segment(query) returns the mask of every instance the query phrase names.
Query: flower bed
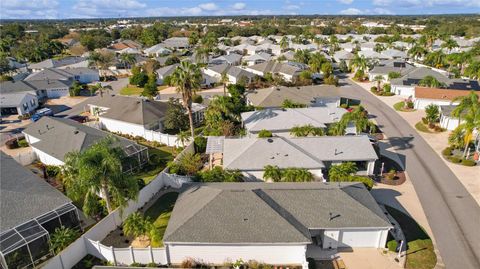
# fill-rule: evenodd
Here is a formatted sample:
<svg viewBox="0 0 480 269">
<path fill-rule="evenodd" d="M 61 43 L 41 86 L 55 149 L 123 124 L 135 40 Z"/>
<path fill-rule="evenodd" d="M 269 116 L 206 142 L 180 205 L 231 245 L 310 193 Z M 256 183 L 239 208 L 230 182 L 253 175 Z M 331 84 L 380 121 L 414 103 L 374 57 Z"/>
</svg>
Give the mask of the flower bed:
<svg viewBox="0 0 480 269">
<path fill-rule="evenodd" d="M 398 111 L 407 112 L 412 112 L 417 110 L 413 108 L 413 103 L 408 103 L 410 104 L 406 105 L 404 100 L 393 105 L 394 109 Z"/>
<path fill-rule="evenodd" d="M 471 166 L 476 166 L 476 161 L 471 159 L 466 159 L 462 157 L 463 152 L 461 150 L 455 149 L 451 147 L 448 147 L 443 150 L 442 151 L 442 156 L 448 161 L 452 163 L 468 166 L 473 167 Z"/>
</svg>

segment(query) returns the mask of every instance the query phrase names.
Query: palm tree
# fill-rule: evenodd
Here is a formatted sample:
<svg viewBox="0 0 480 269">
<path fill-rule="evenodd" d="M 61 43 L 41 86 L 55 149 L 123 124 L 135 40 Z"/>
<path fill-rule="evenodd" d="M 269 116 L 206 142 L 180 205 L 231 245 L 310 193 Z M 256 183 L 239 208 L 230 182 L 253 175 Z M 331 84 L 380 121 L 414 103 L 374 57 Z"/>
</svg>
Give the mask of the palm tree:
<svg viewBox="0 0 480 269">
<path fill-rule="evenodd" d="M 290 130 L 290 134 L 293 136 L 298 137 L 306 137 L 311 135 L 312 136 L 321 136 L 325 135 L 324 130 L 321 128 L 314 127 L 313 125 L 309 124 L 308 125 L 300 126 L 295 126 Z"/>
<path fill-rule="evenodd" d="M 471 63 L 465 68 L 465 70 L 464 75 L 470 77 L 468 78 L 476 79 L 480 79 L 480 61 L 475 61 Z"/>
<path fill-rule="evenodd" d="M 295 61 L 306 64 L 307 63 L 309 62 L 310 56 L 310 52 L 309 52 L 306 50 L 297 50 L 294 55 L 294 57 Z"/>
<path fill-rule="evenodd" d="M 77 239 L 80 235 L 80 234 L 77 230 L 70 228 L 62 226 L 54 229 L 56 230 L 50 236 L 50 249 L 56 254 L 60 253 L 61 251 L 67 247 Z"/>
<path fill-rule="evenodd" d="M 121 61 L 124 63 L 124 68 L 127 69 L 127 66 L 130 67 L 134 64 L 135 64 L 136 60 L 135 56 L 132 54 L 126 53 L 122 53 L 120 56 Z"/>
<path fill-rule="evenodd" d="M 356 54 L 350 63 L 351 67 L 356 68 L 354 69 L 362 71 L 364 72 L 368 68 L 368 64 L 367 60 L 363 55 L 361 56 L 357 54 Z"/>
<path fill-rule="evenodd" d="M 439 108 L 437 105 L 431 104 L 425 108 L 426 117 L 425 117 L 427 121 L 430 126 L 435 124 L 439 120 L 440 116 Z"/>
<path fill-rule="evenodd" d="M 108 212 L 112 212 L 115 206 L 122 208 L 126 205 L 128 200 L 137 198 L 139 189 L 137 181 L 132 177 L 122 171 L 122 161 L 127 157 L 121 148 L 116 146 L 118 142 L 118 137 L 109 136 L 101 140 L 82 152 L 71 152 L 66 155 L 65 164 L 62 168 L 62 172 L 64 176 L 65 184 L 68 196 L 77 201 L 83 200 L 83 211 L 88 215 L 93 216 L 97 214 L 98 204 L 98 196 L 99 192 L 105 201 Z"/>
<path fill-rule="evenodd" d="M 263 180 L 271 180 L 274 182 L 279 182 L 282 178 L 282 173 L 279 167 L 277 166 L 267 165 L 264 168 Z"/>
<path fill-rule="evenodd" d="M 472 90 L 469 95 L 455 98 L 452 102 L 459 102 L 458 106 L 452 111 L 452 115 L 459 118 L 460 122 L 462 114 L 463 116 L 463 123 L 457 128 L 463 130 L 464 136 L 464 141 L 465 147 L 463 156 L 467 155 L 467 151 L 469 144 L 473 137 L 473 130 L 480 130 L 480 103 L 478 95 Z"/>
<path fill-rule="evenodd" d="M 414 60 L 417 60 L 426 54 L 427 54 L 427 50 L 422 46 L 418 45 L 414 45 L 408 52 L 408 54 L 414 58 Z"/>
<path fill-rule="evenodd" d="M 287 49 L 288 49 L 289 45 L 289 41 L 287 37 L 285 36 L 283 36 L 279 43 L 281 50 L 283 51 Z"/>
<path fill-rule="evenodd" d="M 382 75 L 378 75 L 376 76 L 375 76 L 373 80 L 377 82 L 377 91 L 380 91 L 381 90 L 380 86 L 381 88 L 381 83 L 383 82 L 384 78 Z"/>
<path fill-rule="evenodd" d="M 134 212 L 127 217 L 123 223 L 123 231 L 125 235 L 135 237 L 135 238 L 143 236 L 147 236 L 150 232 L 153 226 L 151 222 L 148 218 L 145 218 L 142 214 L 138 212 Z"/>
<path fill-rule="evenodd" d="M 357 168 L 354 162 L 346 162 L 338 165 L 332 165 L 329 170 L 328 173 L 329 181 L 335 182 L 340 181 L 345 181 L 348 177 L 357 172 Z"/>
<path fill-rule="evenodd" d="M 182 147 L 185 147 L 185 144 L 189 141 L 190 137 L 190 133 L 187 131 L 180 131 L 177 135 L 176 143 L 177 142 L 178 142 L 182 144 Z"/>
<path fill-rule="evenodd" d="M 171 84 L 177 87 L 176 88 L 177 92 L 181 93 L 184 107 L 185 107 L 188 113 L 189 117 L 191 136 L 193 139 L 195 136 L 194 131 L 192 109 L 192 96 L 195 94 L 196 90 L 200 88 L 200 84 L 202 80 L 202 74 L 198 66 L 194 64 L 184 61 L 174 71 L 171 76 Z"/>
<path fill-rule="evenodd" d="M 318 53 L 315 53 L 311 54 L 309 62 L 310 70 L 311 68 L 312 72 L 319 73 L 321 70 L 322 65 L 326 62 L 328 61 L 326 59 L 322 54 Z"/>
<path fill-rule="evenodd" d="M 206 63 L 208 60 L 208 56 L 209 58 L 210 51 L 204 47 L 200 46 L 195 49 L 195 61 L 198 63 Z"/>
<path fill-rule="evenodd" d="M 228 76 L 226 72 L 222 72 L 221 76 L 220 81 L 221 82 L 223 86 L 223 91 L 225 97 L 226 95 L 226 85 L 228 81 L 229 83 L 229 79 Z"/>
<path fill-rule="evenodd" d="M 357 132 L 363 132 L 368 131 L 372 133 L 376 130 L 376 126 L 373 122 L 368 119 L 368 114 L 366 110 L 361 106 L 359 106 L 352 111 L 343 115 L 339 122 L 333 125 L 333 131 L 338 135 L 344 135 L 345 131 L 349 124 L 354 124 L 356 128 Z"/>
<path fill-rule="evenodd" d="M 338 49 L 339 45 L 338 38 L 334 35 L 330 35 L 329 43 L 330 45 L 330 54 L 333 55 Z"/>
<path fill-rule="evenodd" d="M 446 39 L 442 45 L 442 48 L 446 48 L 450 54 L 450 52 L 451 52 L 453 48 L 455 48 L 459 47 L 458 43 L 454 40 L 452 38 L 448 38 L 447 41 Z"/>
<path fill-rule="evenodd" d="M 433 66 L 437 68 L 441 68 L 441 67 L 445 66 L 446 62 L 446 55 L 440 50 L 438 51 L 437 51 L 429 53 L 425 56 L 424 63 L 428 65 Z"/>
<path fill-rule="evenodd" d="M 444 86 L 444 83 L 442 83 L 439 81 L 434 77 L 429 75 L 430 76 L 426 76 L 421 80 L 419 81 L 418 85 L 423 87 L 438 88 Z"/>
</svg>

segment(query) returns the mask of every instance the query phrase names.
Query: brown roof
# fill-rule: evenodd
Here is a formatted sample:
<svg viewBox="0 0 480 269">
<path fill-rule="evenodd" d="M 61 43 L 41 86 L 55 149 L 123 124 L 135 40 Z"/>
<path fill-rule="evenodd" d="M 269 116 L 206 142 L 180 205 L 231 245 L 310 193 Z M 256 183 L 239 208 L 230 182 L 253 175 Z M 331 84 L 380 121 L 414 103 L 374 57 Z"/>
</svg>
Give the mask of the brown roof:
<svg viewBox="0 0 480 269">
<path fill-rule="evenodd" d="M 466 96 L 472 91 L 468 90 L 446 89 L 433 88 L 423 87 L 415 87 L 415 97 L 418 98 L 428 99 L 445 100 L 452 100 L 457 97 Z M 475 91 L 475 92 L 480 98 L 480 93 L 479 91 Z"/>
<path fill-rule="evenodd" d="M 112 45 L 111 44 L 111 48 L 117 50 L 121 50 L 127 48 L 129 48 L 129 46 L 123 43 L 116 43 Z"/>
</svg>

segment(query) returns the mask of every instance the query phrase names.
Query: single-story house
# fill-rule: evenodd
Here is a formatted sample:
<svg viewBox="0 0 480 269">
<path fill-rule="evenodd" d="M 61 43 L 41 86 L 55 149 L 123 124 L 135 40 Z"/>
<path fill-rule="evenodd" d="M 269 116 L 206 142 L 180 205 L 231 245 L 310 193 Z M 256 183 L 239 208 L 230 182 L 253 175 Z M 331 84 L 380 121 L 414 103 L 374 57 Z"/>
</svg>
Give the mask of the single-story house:
<svg viewBox="0 0 480 269">
<path fill-rule="evenodd" d="M 279 75 L 286 81 L 292 81 L 296 79 L 302 70 L 302 69 L 296 66 L 289 64 L 285 63 L 281 63 L 274 61 L 267 61 L 262 63 L 246 67 L 245 70 L 255 74 L 263 77 L 268 73 Z"/>
<path fill-rule="evenodd" d="M 157 44 L 153 46 L 146 49 L 144 49 L 144 53 L 148 56 L 151 56 L 158 57 L 166 55 L 171 54 L 172 51 L 169 49 L 165 48 L 163 44 Z"/>
<path fill-rule="evenodd" d="M 290 101 L 308 106 L 321 106 L 336 107 L 340 106 L 341 98 L 339 95 L 338 89 L 334 86 L 330 85 L 313 85 L 315 86 L 288 87 L 280 86 L 254 90 L 246 92 L 246 100 L 249 105 L 262 108 L 277 108 L 282 107 L 283 102 L 288 99 Z"/>
<path fill-rule="evenodd" d="M 423 67 L 417 67 L 413 68 L 403 76 L 399 78 L 393 79 L 390 81 L 391 85 L 391 91 L 397 95 L 407 97 L 414 96 L 414 92 L 415 88 L 421 80 L 427 76 L 432 76 L 442 83 L 447 84 L 450 82 L 450 79 L 444 75 L 429 68 Z"/>
<path fill-rule="evenodd" d="M 341 50 L 334 53 L 333 58 L 338 64 L 343 61 L 345 61 L 348 67 L 350 65 L 350 61 L 354 58 L 354 54 L 348 51 L 344 50 Z"/>
<path fill-rule="evenodd" d="M 82 152 L 100 140 L 110 135 L 109 133 L 92 127 L 87 126 L 69 119 L 44 116 L 37 121 L 27 126 L 23 132 L 27 141 L 30 145 L 40 161 L 47 165 L 63 165 L 67 154 L 71 152 Z M 145 164 L 148 159 L 148 152 L 146 147 L 124 138 L 118 137 L 118 141 L 115 146 L 121 147 L 130 161 L 124 163 L 124 169 L 127 171 L 135 167 Z"/>
<path fill-rule="evenodd" d="M 223 169 L 238 170 L 243 173 L 246 178 L 253 181 L 263 180 L 264 167 L 267 165 L 275 165 L 281 168 L 303 168 L 309 170 L 317 179 L 323 179 L 323 175 L 331 165 L 339 164 L 345 162 L 355 162 L 357 166 L 359 175 L 373 175 L 374 171 L 375 162 L 378 158 L 377 154 L 369 139 L 365 134 L 360 136 L 330 136 L 289 138 L 280 136 L 268 138 L 225 138 L 223 148 Z"/>
<path fill-rule="evenodd" d="M 347 109 L 336 107 L 310 107 L 306 108 L 302 108 L 280 109 L 268 108 L 260 110 L 241 113 L 242 122 L 243 126 L 246 130 L 249 136 L 255 136 L 262 130 L 266 130 L 271 131 L 274 135 L 281 136 L 290 137 L 290 131 L 293 127 L 298 126 L 311 125 L 318 128 L 326 129 L 328 125 L 337 122 L 342 118 L 343 114 L 347 113 Z"/>
<path fill-rule="evenodd" d="M 407 53 L 405 51 L 394 49 L 387 49 L 381 52 L 384 55 L 388 56 L 393 59 L 407 59 L 408 57 Z"/>
<path fill-rule="evenodd" d="M 379 75 L 382 76 L 384 81 L 389 81 L 388 73 L 393 72 L 399 73 L 402 77 L 403 76 L 415 68 L 414 66 L 407 62 L 403 60 L 395 59 L 390 59 L 392 60 L 381 61 L 377 64 L 369 71 L 368 72 L 370 81 L 374 81 L 374 78 Z"/>
<path fill-rule="evenodd" d="M 317 182 L 313 183 L 217 183 L 195 184 L 181 194 L 174 207 L 163 240 L 167 251 L 168 263 L 178 265 L 188 258 L 218 265 L 239 260 L 254 260 L 274 266 L 308 268 L 307 259 L 341 251 L 344 248 L 384 248 L 389 232 L 393 227 L 373 197 L 361 183 L 346 182 L 331 184 Z"/>
<path fill-rule="evenodd" d="M 458 97 L 466 96 L 469 95 L 472 90 L 447 89 L 420 87 L 416 86 L 413 99 L 415 109 L 425 109 L 425 107 L 431 104 L 438 105 L 438 106 L 451 105 L 453 100 Z M 480 97 L 480 90 L 473 91 Z"/>
<path fill-rule="evenodd" d="M 229 53 L 231 54 L 224 55 L 211 59 L 209 62 L 210 65 L 225 64 L 233 66 L 238 65 L 241 63 L 242 55 L 235 53 Z"/>
<path fill-rule="evenodd" d="M 177 62 L 176 64 L 165 66 L 160 68 L 156 70 L 157 78 L 157 84 L 161 85 L 163 84 L 166 77 L 171 75 L 179 65 Z"/>
<path fill-rule="evenodd" d="M 37 267 L 54 254 L 50 249 L 50 237 L 60 226 L 80 230 L 80 222 L 79 213 L 70 199 L 26 168 L 4 153 L 0 151 L 0 159 L 2 167 L 0 171 L 0 241 L 1 245 L 0 252 L 0 268 L 32 268 Z"/>
<path fill-rule="evenodd" d="M 52 68 L 44 69 L 41 71 L 30 74 L 29 76 L 25 78 L 26 81 L 45 80 L 74 80 L 84 84 L 99 81 L 99 74 L 98 70 L 88 68 L 84 67 L 78 67 L 76 68 L 58 69 Z"/>
<path fill-rule="evenodd" d="M 61 96 L 65 96 L 69 94 L 69 89 L 72 83 L 72 80 L 36 80 L 32 81 L 8 81 L 0 83 L 0 93 L 4 96 L 11 94 L 23 93 L 26 92 L 31 93 L 36 96 L 39 102 L 45 102 L 47 98 L 57 98 Z"/>
<path fill-rule="evenodd" d="M 220 64 L 216 65 L 210 65 L 203 69 L 204 73 L 214 78 L 215 82 L 220 82 L 223 73 L 227 74 L 228 82 L 232 84 L 237 84 L 243 77 L 247 83 L 251 82 L 256 75 L 244 69 L 235 66 L 231 66 L 227 64 Z"/>
<path fill-rule="evenodd" d="M 34 72 L 38 72 L 45 69 L 56 68 L 60 69 L 81 67 L 86 68 L 89 66 L 89 62 L 87 58 L 86 57 L 74 56 L 70 56 L 60 59 L 47 59 L 38 63 L 32 63 L 28 65 L 28 69 L 32 70 Z"/>
<path fill-rule="evenodd" d="M 0 108 L 1 110 L 0 115 L 5 116 L 3 115 L 8 115 L 17 114 L 20 116 L 27 114 L 31 114 L 38 108 L 39 104 L 38 98 L 34 93 L 28 92 L 16 92 L 14 93 L 4 94 L 2 93 L 0 97 Z"/>
<path fill-rule="evenodd" d="M 176 49 L 185 49 L 190 47 L 190 45 L 187 37 L 172 37 L 165 40 L 161 43 L 165 48 Z"/>
<path fill-rule="evenodd" d="M 117 132 L 130 135 L 146 137 L 145 132 L 153 131 L 163 132 L 163 121 L 168 108 L 168 104 L 164 102 L 156 101 L 140 98 L 115 95 L 110 95 L 104 94 L 102 97 L 88 102 L 89 109 L 91 114 L 97 116 L 101 127 L 111 132 Z"/>
<path fill-rule="evenodd" d="M 252 66 L 258 64 L 271 60 L 272 56 L 272 55 L 269 54 L 264 52 L 260 52 L 260 53 L 248 56 L 243 58 L 243 61 L 247 63 L 248 66 Z"/>
</svg>

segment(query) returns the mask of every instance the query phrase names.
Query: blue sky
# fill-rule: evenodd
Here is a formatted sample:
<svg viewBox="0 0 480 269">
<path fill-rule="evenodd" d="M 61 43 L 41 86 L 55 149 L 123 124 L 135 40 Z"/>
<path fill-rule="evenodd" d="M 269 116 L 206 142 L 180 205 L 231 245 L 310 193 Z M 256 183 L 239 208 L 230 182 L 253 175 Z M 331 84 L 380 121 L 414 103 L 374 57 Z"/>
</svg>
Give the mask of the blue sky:
<svg viewBox="0 0 480 269">
<path fill-rule="evenodd" d="M 480 13 L 480 0 L 215 0 L 206 1 L 190 0 L 0 0 L 0 19 L 48 19 L 81 18 L 124 17 L 151 16 L 190 16 L 213 15 L 264 15 L 287 14 L 337 14 L 360 15 L 393 14 L 434 14 L 457 13 Z"/>
</svg>

